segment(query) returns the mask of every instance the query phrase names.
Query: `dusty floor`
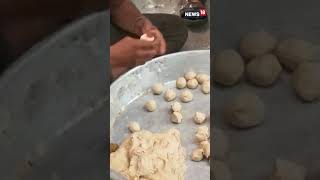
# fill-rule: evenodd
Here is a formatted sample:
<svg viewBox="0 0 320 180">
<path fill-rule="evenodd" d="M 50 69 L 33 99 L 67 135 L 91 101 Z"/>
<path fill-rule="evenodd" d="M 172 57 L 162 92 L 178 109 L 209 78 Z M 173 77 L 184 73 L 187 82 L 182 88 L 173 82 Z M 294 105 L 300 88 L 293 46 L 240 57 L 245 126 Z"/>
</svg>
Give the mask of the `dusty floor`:
<svg viewBox="0 0 320 180">
<path fill-rule="evenodd" d="M 161 13 L 178 14 L 179 11 L 181 7 L 181 1 L 183 0 L 132 0 L 142 13 Z M 207 24 L 197 26 L 193 27 L 189 27 L 189 36 L 186 43 L 182 49 L 182 51 L 190 50 L 209 49 L 210 49 L 210 24 L 209 26 L 210 19 Z M 209 17 L 210 17 L 210 0 L 207 0 L 207 1 L 206 5 Z"/>
</svg>

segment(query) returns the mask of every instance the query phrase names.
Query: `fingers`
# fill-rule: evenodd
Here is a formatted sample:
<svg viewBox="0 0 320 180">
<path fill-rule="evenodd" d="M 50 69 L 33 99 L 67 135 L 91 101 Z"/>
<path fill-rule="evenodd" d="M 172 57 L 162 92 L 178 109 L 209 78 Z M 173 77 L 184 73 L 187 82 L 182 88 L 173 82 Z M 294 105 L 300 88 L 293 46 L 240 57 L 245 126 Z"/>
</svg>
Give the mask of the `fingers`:
<svg viewBox="0 0 320 180">
<path fill-rule="evenodd" d="M 158 48 L 159 54 L 163 55 L 164 53 L 165 55 L 166 49 L 166 43 L 164 38 L 163 37 L 163 36 L 159 30 L 155 29 L 148 31 L 147 35 L 150 36 L 156 37 L 155 38 L 154 42 L 157 43 L 158 47 L 159 46 Z"/>
</svg>

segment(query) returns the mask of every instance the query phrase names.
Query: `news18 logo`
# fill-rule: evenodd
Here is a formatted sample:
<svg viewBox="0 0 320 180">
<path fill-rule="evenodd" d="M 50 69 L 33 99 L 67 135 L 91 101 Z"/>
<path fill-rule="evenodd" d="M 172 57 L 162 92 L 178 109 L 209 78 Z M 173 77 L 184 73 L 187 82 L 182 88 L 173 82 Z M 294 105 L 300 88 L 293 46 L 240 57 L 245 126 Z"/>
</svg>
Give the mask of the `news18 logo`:
<svg viewBox="0 0 320 180">
<path fill-rule="evenodd" d="M 182 18 L 187 19 L 194 20 L 205 19 L 207 18 L 207 14 L 206 9 L 185 9 L 180 13 Z"/>
</svg>

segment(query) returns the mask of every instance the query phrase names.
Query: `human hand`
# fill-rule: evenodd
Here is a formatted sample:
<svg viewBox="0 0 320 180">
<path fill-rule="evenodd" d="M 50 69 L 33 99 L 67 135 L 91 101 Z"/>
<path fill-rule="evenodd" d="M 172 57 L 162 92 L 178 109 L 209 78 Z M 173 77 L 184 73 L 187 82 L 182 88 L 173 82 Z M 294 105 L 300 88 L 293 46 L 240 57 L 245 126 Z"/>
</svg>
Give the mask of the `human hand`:
<svg viewBox="0 0 320 180">
<path fill-rule="evenodd" d="M 142 27 L 142 32 L 143 34 L 147 34 L 148 37 L 153 37 L 155 38 L 154 42 L 158 45 L 157 51 L 158 49 L 158 55 L 162 55 L 165 54 L 166 50 L 166 42 L 162 34 L 157 27 L 156 27 L 148 20 L 146 20 L 146 21 Z"/>
<path fill-rule="evenodd" d="M 150 42 L 144 41 L 127 36 L 118 42 L 111 46 L 110 51 L 110 63 L 113 69 L 114 68 L 125 67 L 130 68 L 136 66 L 134 65 L 142 64 L 148 60 L 152 59 L 153 57 L 157 55 L 157 47 L 156 42 Z"/>
</svg>

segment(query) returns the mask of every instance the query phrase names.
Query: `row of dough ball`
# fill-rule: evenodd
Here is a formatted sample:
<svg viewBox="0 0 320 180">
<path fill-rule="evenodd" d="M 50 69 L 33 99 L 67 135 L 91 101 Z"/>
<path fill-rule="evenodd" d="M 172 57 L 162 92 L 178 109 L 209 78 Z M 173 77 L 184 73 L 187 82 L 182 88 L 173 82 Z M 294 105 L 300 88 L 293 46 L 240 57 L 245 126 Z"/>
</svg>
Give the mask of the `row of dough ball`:
<svg viewBox="0 0 320 180">
<path fill-rule="evenodd" d="M 185 90 L 181 92 L 180 97 L 181 102 L 187 103 L 193 100 L 193 95 L 190 90 Z M 144 107 L 146 111 L 152 112 L 156 110 L 157 106 L 157 104 L 155 100 L 149 100 L 145 102 Z M 175 91 L 171 89 L 169 89 L 165 92 L 164 97 L 168 102 L 175 100 L 177 95 Z"/>
<path fill-rule="evenodd" d="M 204 126 L 202 126 L 198 127 L 198 128 L 195 136 L 198 143 L 198 148 L 194 149 L 191 155 L 191 159 L 194 161 L 200 161 L 205 157 L 208 159 L 210 156 L 210 145 L 209 138 L 210 136 L 208 127 Z"/>
<path fill-rule="evenodd" d="M 302 99 L 306 101 L 313 101 L 320 98 L 320 81 L 317 80 L 320 74 L 320 64 L 312 61 L 315 57 L 315 46 L 310 43 L 303 40 L 291 38 L 278 42 L 276 40 L 271 34 L 264 31 L 250 33 L 243 37 L 240 42 L 240 54 L 232 49 L 225 50 L 217 54 L 213 62 L 214 81 L 223 85 L 230 86 L 234 85 L 242 79 L 244 72 L 249 80 L 256 85 L 266 87 L 270 86 L 276 82 L 279 78 L 282 71 L 282 65 L 291 72 L 293 70 L 292 85 L 297 95 Z"/>
<path fill-rule="evenodd" d="M 179 102 L 175 102 L 171 104 L 171 112 L 172 110 L 171 118 L 171 122 L 176 123 L 181 123 L 183 118 L 181 110 L 182 110 L 182 106 Z M 207 117 L 206 118 L 206 114 L 200 112 L 196 112 L 193 117 L 193 119 L 195 123 L 200 124 L 204 123 Z"/>
</svg>

